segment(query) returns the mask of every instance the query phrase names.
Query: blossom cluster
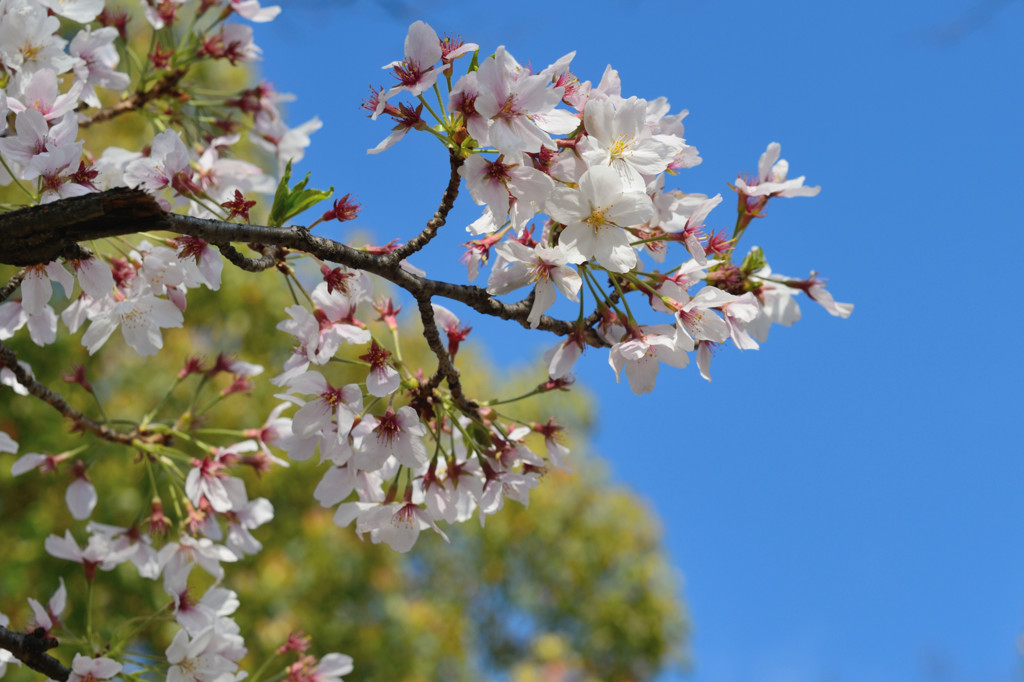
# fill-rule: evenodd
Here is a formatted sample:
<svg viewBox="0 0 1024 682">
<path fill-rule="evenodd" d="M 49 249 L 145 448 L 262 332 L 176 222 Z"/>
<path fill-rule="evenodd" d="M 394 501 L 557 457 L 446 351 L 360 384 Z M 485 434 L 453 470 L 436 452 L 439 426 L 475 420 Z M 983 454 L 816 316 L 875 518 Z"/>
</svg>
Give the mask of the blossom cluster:
<svg viewBox="0 0 1024 682">
<path fill-rule="evenodd" d="M 124 100 L 104 108 L 100 95 L 130 89 L 170 96 L 178 94 L 190 66 L 206 61 L 247 62 L 259 57 L 250 26 L 224 21 L 233 14 L 258 22 L 272 20 L 280 8 L 262 6 L 255 0 L 200 3 L 191 22 L 196 27 L 190 49 L 171 51 L 174 41 L 156 39 L 140 73 L 121 72 L 117 43 L 125 44 L 128 16 L 123 10 L 104 9 L 103 0 L 4 0 L 0 5 L 0 69 L 4 75 L 0 101 L 0 185 L 15 185 L 29 204 L 45 203 L 122 186 L 139 187 L 156 195 L 166 209 L 185 208 L 192 216 L 224 218 L 243 194 L 272 194 L 277 182 L 256 165 L 231 156 L 231 148 L 244 139 L 232 114 L 246 115 L 245 137 L 274 155 L 281 169 L 288 161 L 301 159 L 311 133 L 321 125 L 316 118 L 294 129 L 286 126 L 277 105 L 288 98 L 265 83 L 224 97 L 219 106 L 181 108 L 177 117 L 212 118 L 212 126 L 189 130 L 191 139 L 183 140 L 182 131 L 167 127 L 138 151 L 109 146 L 101 150 L 88 150 L 79 128 L 101 123 L 129 110 Z M 187 288 L 201 285 L 218 289 L 221 265 L 220 255 L 200 240 L 186 238 L 169 247 L 140 247 L 128 257 L 99 257 L 71 262 L 82 293 L 60 316 L 72 334 L 88 321 L 91 325 L 81 340 L 92 354 L 120 327 L 127 343 L 144 356 L 162 348 L 161 329 L 181 326 Z M 58 319 L 49 302 L 53 281 L 60 284 L 67 299 L 73 297 L 74 279 L 57 261 L 29 268 L 20 300 L 0 304 L 0 341 L 26 326 L 34 342 L 43 346 L 56 340 Z M 180 23 L 185 1 L 159 2 L 144 2 L 145 17 L 153 29 L 170 29 Z M 147 109 L 141 97 L 135 114 L 158 118 L 159 111 Z M 62 37 L 62 26 L 80 26 L 70 42 Z"/>
<path fill-rule="evenodd" d="M 381 88 L 364 104 L 374 118 L 386 113 L 399 122 L 393 133 L 369 153 L 377 153 L 395 144 L 408 130 L 429 130 L 467 158 L 459 171 L 474 201 L 485 208 L 481 217 L 466 229 L 475 236 L 463 258 L 472 280 L 495 251 L 487 288 L 492 295 L 504 295 L 527 286 L 534 288 L 528 323 L 535 328 L 560 295 L 574 303 L 591 290 L 601 319 L 597 331 L 609 349 L 609 362 L 618 377 L 624 372 L 634 393 L 652 391 L 660 363 L 683 368 L 694 350 L 701 375 L 709 381 L 711 350 L 729 339 L 740 349 L 755 349 L 766 340 L 770 324 L 790 325 L 800 317 L 794 297 L 803 291 L 837 317 L 848 317 L 853 306 L 835 303 L 816 276 L 801 280 L 773 275 L 759 249 L 752 251 L 739 267 L 732 262 L 736 244 L 752 218 L 761 216 L 770 197 L 815 196 L 821 188 L 804 186 L 804 177 L 791 178 L 777 142 L 770 144 L 758 162 L 758 176 L 734 181 L 740 207 L 732 236 L 706 230 L 709 214 L 724 198 L 666 189 L 666 177 L 701 163 L 699 152 L 684 139 L 684 111 L 672 114 L 667 100 L 623 96 L 618 73 L 609 66 L 597 84 L 580 80 L 569 70 L 573 52 L 538 72 L 519 64 L 503 46 L 452 83 L 452 59 L 478 48 L 438 37 L 430 26 L 418 21 L 409 28 L 403 61 L 390 64 L 399 82 L 390 89 Z M 555 379 L 565 376 L 584 347 L 582 334 L 570 336 L 549 353 L 549 373 Z M 437 87 L 443 73 L 448 83 L 447 106 L 432 125 L 423 119 L 424 90 Z M 664 321 L 642 322 L 623 299 L 633 291 Z M 669 258 L 669 245 L 681 243 L 687 258 L 665 271 L 651 269 Z M 389 99 L 401 93 L 420 97 L 421 106 L 391 105 Z M 598 273 L 613 282 L 610 291 L 601 290 Z M 577 324 L 584 326 L 583 304 Z"/>
</svg>

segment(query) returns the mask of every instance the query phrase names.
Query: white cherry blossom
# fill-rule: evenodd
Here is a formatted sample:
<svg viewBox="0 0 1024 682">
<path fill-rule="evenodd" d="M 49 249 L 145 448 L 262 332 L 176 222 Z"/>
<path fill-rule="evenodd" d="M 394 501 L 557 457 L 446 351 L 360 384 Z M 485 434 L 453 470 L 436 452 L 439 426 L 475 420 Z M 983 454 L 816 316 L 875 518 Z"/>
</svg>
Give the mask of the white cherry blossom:
<svg viewBox="0 0 1024 682">
<path fill-rule="evenodd" d="M 608 167 L 593 167 L 586 171 L 580 179 L 578 189 L 557 187 L 546 203 L 546 211 L 556 220 L 566 225 L 559 239 L 559 243 L 580 253 L 585 259 L 593 258 L 603 267 L 612 272 L 623 273 L 631 270 L 639 264 L 636 252 L 630 243 L 632 237 L 624 228 L 642 225 L 654 216 L 653 204 L 645 192 L 624 188 L 620 174 Z"/>
<path fill-rule="evenodd" d="M 820 186 L 810 187 L 804 185 L 804 175 L 794 179 L 787 179 L 789 166 L 785 159 L 780 159 L 781 147 L 778 142 L 771 142 L 761 156 L 758 165 L 758 176 L 752 184 L 748 184 L 743 178 L 737 178 L 735 185 L 736 189 L 743 194 L 750 197 L 758 197 L 777 196 L 781 197 L 816 196 L 820 191 Z"/>
<path fill-rule="evenodd" d="M 501 243 L 495 250 L 507 261 L 507 266 L 502 268 L 494 267 L 488 283 L 488 292 L 495 295 L 501 295 L 531 283 L 536 283 L 534 300 L 528 319 L 532 328 L 538 327 L 540 316 L 556 302 L 556 289 L 572 301 L 576 301 L 578 293 L 582 285 L 582 279 L 570 263 L 578 264 L 586 260 L 579 252 L 561 244 L 551 247 L 538 246 L 532 249 L 518 242 Z"/>
</svg>

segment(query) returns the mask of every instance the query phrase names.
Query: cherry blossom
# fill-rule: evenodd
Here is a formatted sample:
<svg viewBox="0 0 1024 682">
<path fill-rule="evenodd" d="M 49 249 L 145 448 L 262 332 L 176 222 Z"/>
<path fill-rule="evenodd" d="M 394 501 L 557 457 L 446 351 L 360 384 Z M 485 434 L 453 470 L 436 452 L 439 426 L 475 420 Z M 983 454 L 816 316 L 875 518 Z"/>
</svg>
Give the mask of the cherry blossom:
<svg viewBox="0 0 1024 682">
<path fill-rule="evenodd" d="M 690 349 L 689 344 L 680 344 L 676 329 L 671 325 L 642 326 L 631 333 L 623 340 L 612 346 L 609 352 L 609 363 L 616 373 L 617 380 L 621 379 L 621 373 L 624 369 L 631 389 L 634 393 L 640 395 L 651 392 L 654 388 L 659 369 L 659 364 L 664 363 L 677 368 L 684 368 L 690 360 L 685 351 Z"/>
<path fill-rule="evenodd" d="M 122 664 L 106 657 L 87 657 L 76 653 L 71 666 L 72 671 L 67 682 L 92 682 L 96 680 L 103 680 L 113 678 L 122 671 Z"/>
<path fill-rule="evenodd" d="M 494 268 L 488 284 L 488 292 L 497 295 L 505 294 L 532 282 L 536 282 L 534 301 L 527 319 L 533 329 L 538 326 L 541 315 L 553 305 L 556 299 L 556 289 L 572 301 L 576 301 L 578 293 L 582 285 L 582 279 L 570 263 L 581 263 L 586 259 L 577 251 L 561 244 L 551 247 L 539 246 L 533 249 L 517 242 L 505 242 L 496 249 L 509 265 L 501 269 Z"/>
<path fill-rule="evenodd" d="M 30 2 L 12 3 L 4 9 L 3 21 L 0 25 L 0 62 L 6 67 L 21 74 L 47 69 L 57 74 L 65 72 L 72 68 L 75 60 L 64 52 L 65 40 L 59 37 L 60 20 L 55 16 L 49 16 L 43 7 Z"/>
<path fill-rule="evenodd" d="M 646 123 L 648 103 L 642 99 L 633 97 L 618 103 L 611 100 L 593 100 L 587 103 L 583 113 L 587 134 L 580 146 L 582 156 L 589 166 L 607 165 L 618 173 L 625 189 L 643 191 L 647 184 L 644 176 L 654 176 L 664 171 L 685 145 L 681 138 L 672 135 L 652 134 Z"/>
<path fill-rule="evenodd" d="M 545 209 L 554 219 L 566 225 L 558 242 L 580 253 L 586 259 L 595 258 L 601 266 L 613 272 L 623 273 L 635 268 L 639 258 L 630 243 L 630 235 L 623 228 L 641 225 L 653 218 L 653 205 L 646 193 L 624 187 L 620 175 L 610 168 L 594 167 L 586 171 L 580 179 L 578 189 L 563 187 L 556 188 L 546 203 Z"/>
<path fill-rule="evenodd" d="M 20 88 L 16 90 L 17 95 L 12 97 L 8 91 L 8 106 L 11 111 L 18 113 L 31 109 L 39 111 L 45 120 L 49 121 L 60 118 L 73 110 L 85 85 L 82 81 L 75 81 L 66 93 L 58 94 L 57 74 L 53 69 L 45 68 L 37 71 L 27 78 L 19 81 Z"/>
<path fill-rule="evenodd" d="M 181 139 L 180 133 L 169 129 L 154 137 L 149 155 L 131 162 L 125 167 L 124 176 L 125 182 L 130 186 L 138 186 L 154 194 L 171 185 L 175 178 L 181 174 L 190 172 L 188 151 Z"/>
<path fill-rule="evenodd" d="M 260 0 L 230 0 L 230 6 L 235 12 L 244 18 L 257 23 L 263 23 L 271 21 L 279 14 L 281 10 L 280 6 L 275 5 L 266 7 L 261 6 Z"/>
<path fill-rule="evenodd" d="M 781 148 L 778 142 L 771 142 L 761 156 L 758 165 L 758 175 L 755 181 L 749 184 L 742 178 L 737 178 L 735 186 L 738 191 L 747 196 L 753 197 L 777 196 L 782 197 L 815 196 L 820 192 L 820 186 L 810 187 L 804 185 L 804 175 L 791 180 L 787 179 L 789 166 L 785 159 L 779 159 Z"/>
<path fill-rule="evenodd" d="M 167 674 L 167 682 L 207 682 L 218 679 L 225 674 L 233 673 L 237 667 L 231 660 L 215 652 L 212 645 L 214 641 L 215 631 L 212 626 L 201 631 L 191 638 L 186 630 L 180 630 L 175 636 L 165 652 L 166 659 L 171 664 Z"/>
<path fill-rule="evenodd" d="M 361 535 L 369 532 L 373 543 L 384 543 L 389 545 L 393 550 L 404 553 L 411 550 L 418 538 L 421 530 L 432 529 L 448 542 L 448 537 L 436 524 L 434 520 L 426 510 L 411 502 L 395 503 L 381 505 L 371 504 L 358 518 L 356 525 L 356 532 Z M 336 514 L 335 523 L 339 520 Z M 349 522 L 340 525 L 347 526 Z"/>
<path fill-rule="evenodd" d="M 762 316 L 761 306 L 752 292 L 747 292 L 735 300 L 722 305 L 721 309 L 732 340 L 735 346 L 742 350 L 752 349 L 757 350 L 759 346 L 748 326 Z"/>
<path fill-rule="evenodd" d="M 62 624 L 59 617 L 65 609 L 67 601 L 67 591 L 63 578 L 59 578 L 59 586 L 50 599 L 45 607 L 33 598 L 28 598 L 28 602 L 33 614 L 35 626 L 41 627 L 45 632 L 49 633 Z"/>
<path fill-rule="evenodd" d="M 225 572 L 221 562 L 235 562 L 239 558 L 225 546 L 216 544 L 208 538 L 194 538 L 183 534 L 178 541 L 167 542 L 158 552 L 158 558 L 161 570 L 164 576 L 164 589 L 169 592 L 168 585 L 174 585 L 173 581 L 180 578 L 182 574 L 187 576 L 194 565 L 199 565 L 218 582 L 224 578 Z"/>
<path fill-rule="evenodd" d="M 97 258 L 87 258 L 89 259 L 71 261 L 78 279 L 81 289 L 93 299 L 101 299 L 112 293 L 114 282 L 110 268 Z"/>
<path fill-rule="evenodd" d="M 351 384 L 338 388 L 333 387 L 322 374 L 316 371 L 311 370 L 300 374 L 289 380 L 288 385 L 291 390 L 299 393 L 317 395 L 316 399 L 304 403 L 292 418 L 292 431 L 300 438 L 306 438 L 323 433 L 334 419 L 338 425 L 348 424 L 350 429 L 357 413 L 361 412 L 362 392 L 357 385 Z"/>
<path fill-rule="evenodd" d="M 369 351 L 364 355 L 360 356 L 360 359 L 370 364 L 370 370 L 366 382 L 367 392 L 377 397 L 384 397 L 396 391 L 400 384 L 400 375 L 390 363 L 391 352 L 383 348 L 374 340 L 371 344 Z"/>
<path fill-rule="evenodd" d="M 471 195 L 478 205 L 486 205 L 493 217 L 495 224 L 503 223 L 510 211 L 516 214 L 511 225 L 518 233 L 542 206 L 554 187 L 554 182 L 542 172 L 532 167 L 507 161 L 503 156 L 492 162 L 481 155 L 471 155 L 458 171 L 465 180 Z"/>
<path fill-rule="evenodd" d="M 103 9 L 104 0 L 35 0 L 41 5 L 51 10 L 56 14 L 81 24 L 86 24 L 95 20 Z"/>
<path fill-rule="evenodd" d="M 37 109 L 22 110 L 15 116 L 17 135 L 0 138 L 0 153 L 12 161 L 22 166 L 21 179 L 30 180 L 37 178 L 41 171 L 31 163 L 38 155 L 58 150 L 65 150 L 63 157 L 76 160 L 81 156 L 84 142 L 75 140 L 78 134 L 78 125 L 75 115 L 65 116 L 51 125 Z"/>
<path fill-rule="evenodd" d="M 319 452 L 323 473 L 312 497 L 334 511 L 334 523 L 407 553 L 427 528 L 448 539 L 437 523 L 487 519 L 511 499 L 524 505 L 548 468 L 566 466 L 559 424 L 514 422 L 501 401 L 460 394 L 450 368 L 471 328 L 438 302 L 446 295 L 564 335 L 543 358 L 550 377 L 529 393 L 569 390 L 573 364 L 589 344 L 609 347 L 609 364 L 637 395 L 652 391 L 662 364 L 682 369 L 694 354 L 700 375 L 711 381 L 710 360 L 729 338 L 740 350 L 758 349 L 773 323 L 790 325 L 801 317 L 795 297 L 804 292 L 834 316 L 848 317 L 854 306 L 836 302 L 816 273 L 802 280 L 772 274 L 759 247 L 734 263 L 735 246 L 771 197 L 812 196 L 820 191 L 789 175 L 777 142 L 767 146 L 755 177 L 737 179 L 738 213 L 732 235 L 704 226 L 723 196 L 668 188 L 665 179 L 702 161 L 683 136 L 686 110 L 672 115 L 667 99 L 625 97 L 618 72 L 609 66 L 595 85 L 571 72 L 572 52 L 538 72 L 517 62 L 503 46 L 457 75 L 454 60 L 479 46 L 439 36 L 419 20 L 408 28 L 403 59 L 384 66 L 399 80 L 393 88 L 373 87 L 364 107 L 374 120 L 384 113 L 396 122 L 391 133 L 369 153 L 384 151 L 414 129 L 439 140 L 459 171 L 430 230 L 443 223 L 452 189 L 461 181 L 484 213 L 467 228 L 473 236 L 461 258 L 470 280 L 490 265 L 486 289 L 430 280 L 406 260 L 389 262 L 400 243 L 361 247 L 378 264 L 356 271 L 349 246 L 338 245 L 339 261 L 319 250 L 312 268 L 302 265 L 302 248 L 266 243 L 262 257 L 288 276 L 296 298 L 277 327 L 294 338 L 294 350 L 270 380 L 282 403 L 230 435 L 217 428 L 182 435 L 204 412 L 166 416 L 170 400 L 134 425 L 103 415 L 100 425 L 70 416 L 75 428 L 127 443 L 156 471 L 149 515 L 125 527 L 88 522 L 85 548 L 67 531 L 44 540 L 48 554 L 82 564 L 88 578 L 130 560 L 143 578 L 162 580 L 180 630 L 165 651 L 170 682 L 238 682 L 246 647 L 234 615 L 238 595 L 222 585 L 228 565 L 263 549 L 255 531 L 275 518 L 270 499 L 250 499 L 243 479 L 231 475 L 239 464 L 263 473 L 280 460 L 272 447 L 301 462 Z M 303 156 L 320 119 L 289 127 L 278 106 L 291 99 L 264 82 L 232 93 L 200 92 L 177 73 L 204 61 L 245 62 L 260 57 L 251 25 L 230 22 L 232 13 L 255 23 L 271 21 L 281 10 L 257 0 L 204 0 L 193 13 L 186 0 L 142 0 L 148 23 L 160 31 L 147 55 L 133 54 L 126 32 L 128 15 L 103 10 L 103 0 L 0 0 L 0 69 L 7 74 L 0 96 L 0 184 L 19 183 L 25 204 L 45 203 L 125 185 L 149 192 L 164 209 L 204 219 L 248 222 L 258 194 L 275 194 L 275 206 L 289 189 L 260 167 L 237 158 L 249 142 L 265 149 L 279 177 Z M 46 344 L 58 339 L 57 312 L 73 334 L 89 323 L 81 344 L 95 354 L 119 325 L 128 347 L 146 357 L 163 349 L 163 328 L 182 327 L 190 288 L 220 288 L 224 253 L 237 262 L 219 239 L 182 236 L 158 245 L 124 239 L 90 241 L 91 258 L 29 266 L 0 301 L 0 338 Z M 432 369 L 404 363 L 398 338 L 401 292 L 381 292 L 369 270 L 414 294 L 422 312 L 428 302 L 447 349 L 430 340 L 438 362 Z M 209 366 L 194 347 L 177 377 L 220 399 L 249 389 L 263 368 L 221 352 Z M 73 459 L 65 500 L 75 520 L 89 519 L 99 500 L 82 448 L 55 455 L 27 452 L 13 462 L 12 473 L 48 472 Z M 91 126 L 139 105 L 157 134 L 137 144 L 142 151 L 92 148 Z M 334 652 L 320 659 L 305 654 L 283 673 L 292 681 L 337 682 L 353 670 L 351 658 Z M 77 654 L 72 665 L 72 682 L 108 679 L 121 672 L 120 662 Z M 28 600 L 40 627 L 54 629 L 67 599 L 63 580 L 47 606 Z M 345 194 L 315 222 L 355 217 L 360 207 Z M 122 49 L 147 75 L 128 93 L 129 75 L 117 70 Z M 646 265 L 684 247 L 691 259 L 665 272 Z M 335 387 L 336 378 L 357 358 L 369 367 L 358 382 Z M 198 600 L 189 579 L 197 563 L 215 583 Z M 582 305 L 562 320 L 547 318 L 559 294 Z M 180 537 L 165 541 L 172 522 L 162 510 L 171 503 L 181 511 Z M 531 307 L 493 300 L 529 286 Z M 30 392 L 5 365 L 0 382 L 24 396 Z M 429 229 L 408 241 L 404 256 L 434 239 Z M 17 453 L 20 444 L 0 431 L 0 452 Z M 80 370 L 64 376 L 98 399 Z M 372 303 L 377 319 L 356 317 L 362 303 Z M 109 89 L 113 107 L 102 111 L 99 88 Z M 235 378 L 228 388 L 210 387 L 221 373 Z M 405 92 L 413 103 L 388 103 Z M 529 450 L 543 438 L 544 454 Z"/>
<path fill-rule="evenodd" d="M 164 346 L 160 328 L 181 327 L 183 323 L 183 317 L 179 309 L 167 299 L 159 298 L 151 294 L 143 294 L 133 298 L 120 298 L 112 296 L 102 309 L 91 318 L 91 324 L 82 337 L 82 343 L 92 355 L 103 345 L 117 327 L 120 326 L 125 341 L 139 354 L 145 356 L 154 354 Z"/>
<path fill-rule="evenodd" d="M 86 546 L 83 550 L 77 543 L 69 531 L 65 531 L 63 538 L 52 534 L 46 538 L 44 546 L 47 552 L 54 557 L 83 564 L 87 579 L 91 581 L 97 567 L 105 571 L 111 570 L 128 558 L 129 552 L 123 549 L 114 549 L 104 537 L 95 534 L 90 536 Z"/>
<path fill-rule="evenodd" d="M 353 430 L 353 435 L 363 436 L 362 446 L 356 454 L 354 461 L 360 468 L 372 471 L 381 468 L 388 457 L 393 457 L 403 465 L 416 470 L 427 462 L 427 454 L 422 438 L 426 433 L 426 428 L 411 407 L 404 406 L 395 411 L 389 407 L 381 417 L 367 417 Z"/>
<path fill-rule="evenodd" d="M 115 91 L 122 90 L 130 84 L 130 78 L 127 74 L 115 70 L 119 62 L 119 57 L 116 49 L 112 43 L 117 37 L 117 30 L 113 27 L 105 27 L 94 30 L 87 26 L 73 38 L 69 47 L 69 53 L 78 59 L 73 68 L 77 79 L 85 84 L 79 98 L 90 106 L 99 107 L 101 103 L 95 91 L 96 86 Z M 103 0 L 84 0 L 96 4 L 102 9 Z M 55 4 L 59 4 L 59 0 L 49 0 Z M 80 23 L 86 23 L 93 20 L 88 19 Z"/>
<path fill-rule="evenodd" d="M 390 89 L 382 99 L 386 100 L 404 90 L 415 96 L 419 95 L 434 84 L 441 72 L 433 66 L 442 58 L 441 43 L 435 31 L 423 21 L 416 21 L 410 27 L 405 42 L 405 58 L 401 61 L 395 61 L 383 66 L 383 68 L 392 70 L 400 84 Z"/>
<path fill-rule="evenodd" d="M 542 75 L 528 75 L 502 45 L 492 57 L 482 62 L 476 76 L 479 91 L 474 104 L 475 110 L 485 119 L 489 120 L 487 140 L 477 140 L 482 144 L 489 144 L 505 155 L 511 157 L 524 152 L 537 152 L 543 146 L 554 148 L 554 141 L 531 117 L 549 112 L 559 103 L 563 94 L 562 88 L 550 87 L 550 79 Z"/>
<path fill-rule="evenodd" d="M 448 309 L 436 303 L 432 305 L 434 316 L 440 330 L 444 332 L 448 340 L 448 349 L 449 355 L 453 358 L 456 356 L 461 342 L 466 339 L 472 328 L 461 324 L 459 319 Z"/>
<path fill-rule="evenodd" d="M 124 553 L 127 558 L 136 568 L 140 576 L 149 579 L 156 579 L 160 572 L 160 567 L 158 555 L 152 544 L 150 536 L 142 533 L 137 527 L 124 528 L 90 521 L 86 527 L 87 531 L 94 535 L 102 536 L 115 552 Z"/>
<path fill-rule="evenodd" d="M 339 653 L 329 653 L 321 658 L 317 663 L 310 682 L 340 682 L 342 676 L 351 673 L 354 669 L 353 660 L 350 656 Z"/>
</svg>

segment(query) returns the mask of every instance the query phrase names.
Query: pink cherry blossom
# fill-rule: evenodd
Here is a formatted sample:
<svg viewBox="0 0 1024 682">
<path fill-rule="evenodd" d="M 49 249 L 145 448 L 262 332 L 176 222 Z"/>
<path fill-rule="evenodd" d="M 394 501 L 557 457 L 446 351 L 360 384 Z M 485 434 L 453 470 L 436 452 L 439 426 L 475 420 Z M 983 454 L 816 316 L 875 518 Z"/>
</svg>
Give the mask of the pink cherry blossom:
<svg viewBox="0 0 1024 682">
<path fill-rule="evenodd" d="M 72 260 L 72 265 L 77 275 L 80 287 L 87 294 L 94 299 L 101 299 L 111 294 L 114 287 L 114 281 L 110 268 L 100 259 L 95 257 L 82 260 Z"/>
<path fill-rule="evenodd" d="M 539 211 L 554 188 L 554 182 L 547 175 L 533 167 L 510 162 L 504 156 L 492 162 L 479 154 L 471 155 L 459 169 L 459 173 L 465 180 L 471 195 L 477 204 L 486 205 L 492 216 L 495 224 L 502 224 L 510 212 L 514 214 L 513 229 L 520 232 L 534 215 Z"/>
<path fill-rule="evenodd" d="M 152 545 L 152 541 L 149 535 L 143 533 L 138 527 L 124 528 L 90 521 L 85 528 L 92 534 L 102 536 L 115 552 L 124 553 L 135 566 L 140 576 L 149 579 L 154 579 L 159 575 L 160 569 L 158 554 Z"/>
<path fill-rule="evenodd" d="M 459 319 L 451 311 L 444 307 L 437 304 L 432 304 L 433 311 L 435 320 L 439 329 L 444 332 L 448 340 L 448 349 L 449 355 L 453 358 L 456 356 L 461 342 L 465 340 L 472 328 L 461 324 Z"/>
<path fill-rule="evenodd" d="M 149 156 L 129 162 L 124 171 L 124 180 L 130 187 L 139 187 L 151 193 L 156 193 L 170 186 L 178 175 L 190 173 L 190 154 L 181 139 L 180 132 L 169 129 L 158 134 L 152 141 Z"/>
<path fill-rule="evenodd" d="M 40 5 L 25 3 L 7 3 L 0 27 L 0 62 L 9 69 L 21 74 L 30 74 L 47 68 L 55 73 L 63 73 L 72 68 L 75 60 L 64 52 L 67 41 L 59 36 L 60 22 L 56 16 L 49 16 L 45 9 Z"/>
<path fill-rule="evenodd" d="M 129 552 L 122 549 L 116 549 L 110 545 L 104 537 L 95 534 L 90 536 L 86 547 L 82 550 L 68 530 L 63 538 L 52 534 L 46 538 L 44 545 L 47 552 L 54 557 L 83 564 L 87 579 L 91 581 L 97 567 L 105 571 L 111 570 L 118 565 L 128 559 Z"/>
<path fill-rule="evenodd" d="M 676 312 L 677 324 L 681 341 L 693 349 L 693 343 L 703 340 L 721 343 L 729 336 L 729 330 L 724 320 L 711 310 L 738 299 L 734 295 L 711 286 L 705 286 Z"/>
<path fill-rule="evenodd" d="M 400 375 L 390 363 L 391 352 L 380 346 L 373 340 L 368 352 L 359 358 L 370 364 L 370 370 L 366 380 L 366 388 L 369 393 L 377 397 L 385 397 L 397 390 L 400 385 Z"/>
<path fill-rule="evenodd" d="M 542 75 L 529 75 L 508 53 L 504 46 L 500 46 L 493 57 L 482 61 L 476 77 L 479 93 L 475 100 L 475 110 L 485 119 L 489 120 L 488 143 L 506 156 L 513 157 L 524 152 L 537 152 L 544 146 L 554 148 L 554 143 L 550 136 L 533 120 L 532 116 L 549 112 L 559 103 L 563 94 L 562 88 L 551 87 L 550 79 Z"/>
<path fill-rule="evenodd" d="M 420 421 L 414 410 L 408 406 L 403 406 L 396 411 L 390 408 L 380 417 L 367 416 L 353 430 L 353 436 L 362 436 L 362 441 L 353 461 L 359 468 L 370 471 L 380 469 L 390 457 L 407 467 L 418 471 L 427 461 L 427 453 L 422 439 L 426 434 L 426 428 Z"/>
<path fill-rule="evenodd" d="M 181 580 L 182 573 L 186 577 L 194 565 L 198 565 L 202 568 L 218 582 L 224 579 L 225 572 L 221 563 L 238 561 L 238 557 L 230 549 L 207 538 L 195 538 L 183 534 L 177 542 L 169 542 L 160 549 L 158 556 L 160 567 L 164 575 L 164 589 L 171 593 L 167 586 L 173 586 L 175 580 Z"/>
<path fill-rule="evenodd" d="M 433 86 L 441 72 L 435 66 L 442 56 L 441 42 L 436 33 L 429 25 L 422 21 L 416 21 L 409 28 L 405 42 L 405 60 L 391 62 L 382 68 L 392 70 L 400 84 L 391 88 L 382 99 L 386 100 L 403 91 L 408 91 L 411 95 L 416 96 Z"/>
<path fill-rule="evenodd" d="M 437 525 L 427 510 L 411 502 L 398 502 L 382 505 L 374 505 L 358 517 L 356 528 L 356 532 L 361 535 L 367 532 L 371 533 L 371 539 L 375 544 L 383 542 L 396 551 L 406 553 L 411 549 L 417 540 L 421 530 L 432 529 L 448 542 L 448 537 Z"/>
</svg>

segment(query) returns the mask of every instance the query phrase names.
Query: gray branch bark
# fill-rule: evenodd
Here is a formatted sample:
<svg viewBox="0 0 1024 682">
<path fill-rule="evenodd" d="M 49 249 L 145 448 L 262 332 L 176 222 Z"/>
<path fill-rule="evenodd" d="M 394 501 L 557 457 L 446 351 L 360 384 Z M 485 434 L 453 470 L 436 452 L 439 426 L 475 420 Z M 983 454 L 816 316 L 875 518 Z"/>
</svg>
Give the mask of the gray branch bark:
<svg viewBox="0 0 1024 682">
<path fill-rule="evenodd" d="M 311 233 L 303 226 L 282 228 L 232 223 L 165 212 L 150 195 L 138 189 L 117 188 L 108 191 L 62 200 L 49 204 L 21 209 L 0 215 L 0 263 L 23 266 L 49 262 L 58 258 L 85 258 L 92 254 L 80 242 L 151 231 L 163 231 L 198 237 L 221 248 L 232 262 L 244 267 L 246 262 L 253 268 L 266 267 L 270 260 L 265 252 L 261 259 L 246 259 L 231 247 L 232 243 L 253 243 L 311 254 L 321 259 L 377 275 L 406 290 L 418 300 L 438 296 L 462 302 L 480 313 L 516 322 L 528 329 L 529 300 L 508 305 L 496 299 L 483 288 L 418 277 L 403 270 L 400 264 L 401 256 L 421 248 L 430 240 L 443 220 L 436 215 L 424 231 L 410 242 L 415 247 L 381 255 L 372 254 Z M 542 316 L 538 328 L 564 337 L 575 329 L 574 322 Z M 586 343 L 598 347 L 608 345 L 589 327 L 585 332 Z M 446 197 L 458 185 L 450 182 Z"/>
<path fill-rule="evenodd" d="M 41 628 L 29 633 L 16 633 L 0 625 L 0 649 L 5 649 L 11 652 L 17 659 L 30 668 L 60 682 L 66 682 L 71 674 L 71 670 L 63 665 L 56 659 L 45 652 L 58 646 L 59 642 L 56 638 L 47 635 Z"/>
</svg>

